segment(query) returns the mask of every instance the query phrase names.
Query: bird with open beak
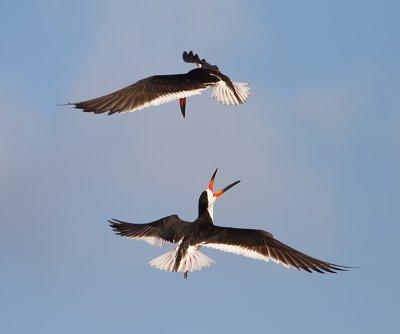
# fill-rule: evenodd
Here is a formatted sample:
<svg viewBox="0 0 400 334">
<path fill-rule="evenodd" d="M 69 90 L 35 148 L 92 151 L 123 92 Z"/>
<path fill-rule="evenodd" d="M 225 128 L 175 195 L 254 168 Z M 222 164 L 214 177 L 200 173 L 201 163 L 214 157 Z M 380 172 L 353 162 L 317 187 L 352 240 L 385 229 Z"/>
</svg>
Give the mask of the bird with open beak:
<svg viewBox="0 0 400 334">
<path fill-rule="evenodd" d="M 314 258 L 286 245 L 274 238 L 272 234 L 262 230 L 214 226 L 214 216 L 213 212 L 215 201 L 227 191 L 241 181 L 236 181 L 221 189 L 214 191 L 215 176 L 218 170 L 215 170 L 205 190 L 201 193 L 198 204 L 198 218 L 192 222 L 188 222 L 181 219 L 176 215 L 168 216 L 147 224 L 134 224 L 114 219 L 109 220 L 110 225 L 117 234 L 133 239 L 144 240 L 150 244 L 160 246 L 170 243 L 177 244 L 176 248 L 150 261 L 151 266 L 165 271 L 182 272 L 186 279 L 189 272 L 198 271 L 213 264 L 213 260 L 199 250 L 203 247 L 207 247 L 244 256 L 251 258 L 266 261 L 271 260 L 288 268 L 293 268 L 310 272 L 328 273 L 334 273 L 338 271 L 346 271 L 349 267 L 334 264 Z"/>
</svg>

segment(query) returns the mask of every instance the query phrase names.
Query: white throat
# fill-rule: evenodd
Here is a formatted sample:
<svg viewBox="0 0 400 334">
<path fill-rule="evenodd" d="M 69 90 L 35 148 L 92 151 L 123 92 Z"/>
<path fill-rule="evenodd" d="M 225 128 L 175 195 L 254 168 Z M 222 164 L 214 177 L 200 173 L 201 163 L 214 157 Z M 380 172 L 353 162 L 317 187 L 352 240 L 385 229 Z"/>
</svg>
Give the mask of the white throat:
<svg viewBox="0 0 400 334">
<path fill-rule="evenodd" d="M 207 210 L 213 222 L 213 208 L 216 198 L 213 194 L 211 190 L 207 189 L 208 205 Z"/>
</svg>

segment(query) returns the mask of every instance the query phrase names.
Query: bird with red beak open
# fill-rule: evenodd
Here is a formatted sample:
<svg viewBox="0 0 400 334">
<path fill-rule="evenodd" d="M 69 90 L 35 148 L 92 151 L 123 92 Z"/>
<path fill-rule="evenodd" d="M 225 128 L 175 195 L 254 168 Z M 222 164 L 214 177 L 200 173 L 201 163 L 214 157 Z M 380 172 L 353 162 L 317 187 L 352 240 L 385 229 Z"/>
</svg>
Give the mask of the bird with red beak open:
<svg viewBox="0 0 400 334">
<path fill-rule="evenodd" d="M 227 227 L 214 225 L 213 208 L 216 199 L 220 197 L 228 190 L 241 181 L 236 181 L 221 189 L 214 192 L 214 183 L 217 170 L 215 170 L 206 188 L 201 194 L 199 200 L 199 210 L 197 219 L 192 222 L 184 221 L 176 215 L 168 216 L 146 224 L 133 224 L 115 219 L 109 220 L 111 226 L 119 235 L 148 242 L 153 245 L 161 246 L 168 243 L 177 244 L 176 248 L 154 259 L 149 263 L 152 267 L 166 271 L 181 272 L 187 278 L 189 272 L 198 271 L 210 266 L 214 261 L 199 250 L 204 247 L 232 253 L 267 262 L 271 260 L 288 268 L 293 268 L 310 272 L 329 273 L 348 270 L 350 267 L 338 265 L 317 259 L 288 246 L 274 238 L 272 234 L 264 230 Z"/>
<path fill-rule="evenodd" d="M 213 207 L 216 200 L 218 198 L 222 196 L 222 194 L 240 182 L 240 180 L 234 182 L 227 186 L 222 189 L 218 190 L 214 192 L 214 187 L 215 177 L 218 169 L 216 169 L 211 178 L 209 182 L 208 186 L 206 190 L 207 198 L 207 210 L 210 217 L 213 221 Z M 199 204 L 199 217 L 200 215 L 200 203 L 202 199 L 200 195 Z"/>
</svg>

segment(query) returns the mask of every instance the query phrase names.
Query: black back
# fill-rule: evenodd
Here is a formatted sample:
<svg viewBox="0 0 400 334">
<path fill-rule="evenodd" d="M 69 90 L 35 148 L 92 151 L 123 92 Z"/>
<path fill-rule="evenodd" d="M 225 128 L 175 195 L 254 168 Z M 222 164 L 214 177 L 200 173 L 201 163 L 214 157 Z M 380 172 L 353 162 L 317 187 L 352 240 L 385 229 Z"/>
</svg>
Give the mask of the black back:
<svg viewBox="0 0 400 334">
<path fill-rule="evenodd" d="M 214 72 L 213 71 L 208 69 L 201 68 L 197 68 L 188 72 L 187 75 L 188 79 L 197 83 L 206 85 L 208 84 L 212 84 L 218 82 L 221 75 L 222 74 L 218 72 L 218 76 L 213 75 L 209 74 Z"/>
</svg>

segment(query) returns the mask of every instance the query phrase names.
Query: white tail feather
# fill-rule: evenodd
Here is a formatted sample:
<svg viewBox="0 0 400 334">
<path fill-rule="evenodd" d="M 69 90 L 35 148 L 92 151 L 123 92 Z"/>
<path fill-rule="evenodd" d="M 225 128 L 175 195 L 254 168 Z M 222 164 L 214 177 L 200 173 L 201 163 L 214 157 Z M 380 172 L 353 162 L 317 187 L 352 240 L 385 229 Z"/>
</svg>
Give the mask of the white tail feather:
<svg viewBox="0 0 400 334">
<path fill-rule="evenodd" d="M 217 99 L 220 103 L 230 106 L 233 105 L 238 105 L 247 101 L 249 97 L 250 93 L 250 88 L 247 83 L 242 83 L 232 82 L 235 89 L 241 101 L 239 102 L 233 91 L 227 86 L 225 82 L 221 80 L 215 86 L 212 95 L 212 97 Z"/>
<path fill-rule="evenodd" d="M 176 250 L 172 250 L 150 261 L 149 264 L 150 266 L 161 270 L 168 271 L 173 271 L 174 264 L 175 262 Z"/>
<path fill-rule="evenodd" d="M 178 268 L 177 272 L 188 272 L 199 271 L 206 267 L 207 267 L 216 262 L 204 254 L 200 252 L 196 246 L 189 246 L 187 250 L 186 255 L 182 259 Z M 176 257 L 177 249 L 175 249 L 164 254 L 150 261 L 149 265 L 154 268 L 166 271 L 173 271 Z"/>
</svg>

